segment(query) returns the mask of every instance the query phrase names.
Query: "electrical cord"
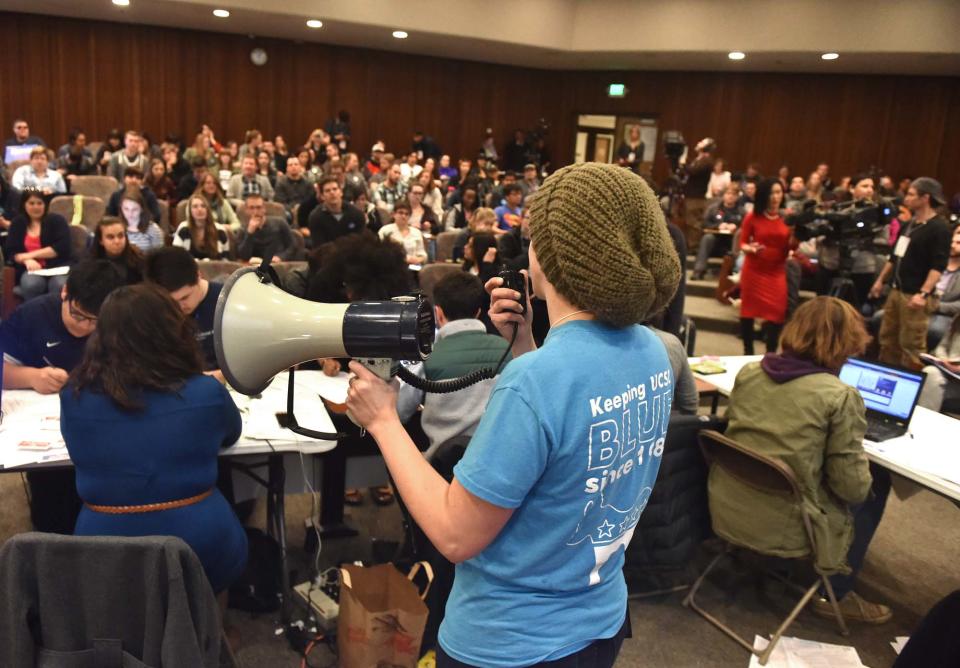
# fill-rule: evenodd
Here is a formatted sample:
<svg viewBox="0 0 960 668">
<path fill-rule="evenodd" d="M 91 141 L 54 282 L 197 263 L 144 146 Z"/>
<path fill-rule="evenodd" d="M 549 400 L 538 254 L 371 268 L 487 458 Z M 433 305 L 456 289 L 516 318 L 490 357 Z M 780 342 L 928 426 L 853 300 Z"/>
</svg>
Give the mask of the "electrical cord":
<svg viewBox="0 0 960 668">
<path fill-rule="evenodd" d="M 396 375 L 407 384 L 417 389 L 434 394 L 444 394 L 458 391 L 482 381 L 495 378 L 500 372 L 506 359 L 510 352 L 517 337 L 518 329 L 518 323 L 514 322 L 513 334 L 510 342 L 495 368 L 488 368 L 479 369 L 458 378 L 435 381 L 423 378 L 411 372 L 404 366 L 399 366 Z"/>
</svg>

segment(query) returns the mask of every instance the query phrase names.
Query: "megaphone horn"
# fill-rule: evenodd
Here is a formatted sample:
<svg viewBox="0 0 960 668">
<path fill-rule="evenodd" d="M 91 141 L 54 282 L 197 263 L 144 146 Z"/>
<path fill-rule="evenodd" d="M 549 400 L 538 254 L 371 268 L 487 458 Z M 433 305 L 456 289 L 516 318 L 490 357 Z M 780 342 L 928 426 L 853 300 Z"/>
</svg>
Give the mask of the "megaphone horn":
<svg viewBox="0 0 960 668">
<path fill-rule="evenodd" d="M 371 358 L 422 361 L 431 353 L 435 330 L 433 310 L 428 301 L 414 297 L 402 297 L 387 301 L 364 301 L 334 304 L 313 302 L 285 293 L 254 267 L 237 270 L 226 281 L 217 302 L 214 324 L 214 345 L 220 368 L 231 387 L 247 395 L 259 394 L 267 387 L 276 374 L 304 361 L 333 357 Z"/>
</svg>

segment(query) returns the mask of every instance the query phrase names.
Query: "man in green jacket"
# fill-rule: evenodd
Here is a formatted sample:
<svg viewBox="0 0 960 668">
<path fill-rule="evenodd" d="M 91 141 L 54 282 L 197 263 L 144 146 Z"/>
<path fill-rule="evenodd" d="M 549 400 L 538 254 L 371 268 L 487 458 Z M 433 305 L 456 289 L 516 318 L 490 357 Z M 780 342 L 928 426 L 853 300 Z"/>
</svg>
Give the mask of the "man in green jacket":
<svg viewBox="0 0 960 668">
<path fill-rule="evenodd" d="M 449 275 L 437 283 L 434 292 L 436 322 L 440 326 L 432 354 L 419 368 L 419 375 L 430 380 L 443 380 L 457 378 L 482 368 L 495 368 L 507 349 L 509 344 L 503 337 L 487 334 L 484 324 L 479 319 L 485 293 L 480 279 L 467 271 Z M 497 379 L 488 379 L 453 393 L 428 395 L 408 385 L 402 385 L 398 400 L 398 411 L 404 421 L 423 403 L 422 428 L 430 440 L 430 446 L 424 455 L 429 459 L 441 444 L 459 435 L 473 435 Z"/>
</svg>

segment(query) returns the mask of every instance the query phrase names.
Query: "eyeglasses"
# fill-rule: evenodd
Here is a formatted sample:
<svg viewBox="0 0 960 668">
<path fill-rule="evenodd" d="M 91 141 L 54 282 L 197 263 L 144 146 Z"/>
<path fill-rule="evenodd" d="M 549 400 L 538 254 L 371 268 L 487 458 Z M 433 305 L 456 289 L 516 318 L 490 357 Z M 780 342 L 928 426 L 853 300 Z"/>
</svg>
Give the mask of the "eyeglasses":
<svg viewBox="0 0 960 668">
<path fill-rule="evenodd" d="M 73 302 L 63 299 L 67 302 L 69 315 L 80 324 L 88 322 L 96 324 L 98 318 L 82 312 L 75 308 Z"/>
</svg>

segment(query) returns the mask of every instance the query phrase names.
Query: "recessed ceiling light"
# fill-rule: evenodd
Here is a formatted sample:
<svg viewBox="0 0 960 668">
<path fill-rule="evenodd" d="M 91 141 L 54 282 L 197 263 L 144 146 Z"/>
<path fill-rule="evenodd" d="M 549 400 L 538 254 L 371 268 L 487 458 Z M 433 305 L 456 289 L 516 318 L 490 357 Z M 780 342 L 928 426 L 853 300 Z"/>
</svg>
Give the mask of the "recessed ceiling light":
<svg viewBox="0 0 960 668">
<path fill-rule="evenodd" d="M 221 18 L 228 18 L 230 15 L 230 11 L 223 9 L 216 9 L 212 12 L 215 17 Z"/>
<path fill-rule="evenodd" d="M 820 56 L 824 60 L 835 60 L 839 58 L 839 54 L 834 52 L 828 52 L 830 53 L 825 53 Z"/>
<path fill-rule="evenodd" d="M 323 25 L 323 21 L 311 19 L 306 21 L 307 27 L 315 29 L 320 29 Z"/>
<path fill-rule="evenodd" d="M 746 57 L 745 53 L 738 51 L 733 51 L 728 54 L 728 58 L 732 60 L 742 60 Z"/>
<path fill-rule="evenodd" d="M 112 0 L 112 4 L 119 6 L 129 6 L 130 3 L 129 0 Z"/>
<path fill-rule="evenodd" d="M 405 39 L 408 37 L 408 33 L 405 31 L 399 30 L 395 30 L 397 31 L 393 31 L 392 35 L 394 38 L 401 39 Z"/>
</svg>

